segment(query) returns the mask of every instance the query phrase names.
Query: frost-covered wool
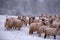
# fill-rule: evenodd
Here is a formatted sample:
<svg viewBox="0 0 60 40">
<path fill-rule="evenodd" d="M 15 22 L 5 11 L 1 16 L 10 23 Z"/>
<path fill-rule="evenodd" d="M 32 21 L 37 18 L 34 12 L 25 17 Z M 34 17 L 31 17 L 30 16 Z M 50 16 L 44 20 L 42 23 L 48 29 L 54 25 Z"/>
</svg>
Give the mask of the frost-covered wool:
<svg viewBox="0 0 60 40">
<path fill-rule="evenodd" d="M 15 18 L 7 18 L 5 23 L 5 27 L 8 29 L 9 29 L 16 28 L 14 29 L 18 28 L 18 31 L 22 26 L 23 22 L 22 21 Z"/>
<path fill-rule="evenodd" d="M 54 36 L 54 39 L 56 39 L 56 36 L 58 32 L 56 28 L 46 28 L 45 31 L 45 37 L 43 38 L 46 38 L 48 36 Z"/>
<path fill-rule="evenodd" d="M 49 26 L 40 26 L 38 32 L 40 37 L 42 33 L 45 33 L 45 29 L 51 27 Z"/>
<path fill-rule="evenodd" d="M 29 34 L 33 34 L 33 32 L 37 31 L 38 32 L 39 27 L 43 24 L 40 23 L 32 23 L 30 26 L 29 30 Z"/>
<path fill-rule="evenodd" d="M 13 25 L 13 19 L 15 18 L 7 18 L 4 25 L 7 29 L 12 29 Z"/>
</svg>

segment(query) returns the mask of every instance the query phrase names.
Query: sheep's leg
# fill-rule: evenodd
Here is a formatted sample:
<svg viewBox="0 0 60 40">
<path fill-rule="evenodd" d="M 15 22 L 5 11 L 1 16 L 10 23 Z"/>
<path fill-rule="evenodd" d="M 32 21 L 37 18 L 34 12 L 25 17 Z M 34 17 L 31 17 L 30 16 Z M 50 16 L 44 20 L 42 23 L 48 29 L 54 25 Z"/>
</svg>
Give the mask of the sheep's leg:
<svg viewBox="0 0 60 40">
<path fill-rule="evenodd" d="M 20 30 L 20 28 L 17 29 Z"/>
<path fill-rule="evenodd" d="M 29 34 L 33 34 L 33 30 L 31 30 L 30 29 Z"/>
<path fill-rule="evenodd" d="M 27 26 L 27 23 L 24 24 Z"/>
<path fill-rule="evenodd" d="M 56 35 L 54 35 L 54 39 L 56 39 Z"/>
<path fill-rule="evenodd" d="M 7 30 L 12 29 L 12 27 L 8 27 L 6 28 Z"/>
<path fill-rule="evenodd" d="M 8 29 L 12 29 L 11 25 L 9 28 L 8 26 Z"/>
<path fill-rule="evenodd" d="M 46 33 L 46 29 L 45 31 L 45 35 L 44 38 L 48 37 L 47 36 Z"/>
<path fill-rule="evenodd" d="M 46 32 L 44 38 L 46 38 L 47 37 Z"/>
<path fill-rule="evenodd" d="M 17 29 L 20 30 L 20 27 Z"/>
<path fill-rule="evenodd" d="M 24 24 L 27 26 L 27 23 Z"/>
<path fill-rule="evenodd" d="M 13 29 L 16 29 L 18 27 L 14 26 Z"/>
<path fill-rule="evenodd" d="M 29 20 L 29 26 L 30 24 L 30 18 Z"/>
<path fill-rule="evenodd" d="M 15 28 L 16 30 L 16 27 Z"/>
<path fill-rule="evenodd" d="M 9 28 L 12 29 L 12 27 Z"/>
<path fill-rule="evenodd" d="M 31 24 L 29 21 L 29 26 Z"/>
<path fill-rule="evenodd" d="M 41 33 L 39 31 L 39 36 L 41 36 Z"/>
<path fill-rule="evenodd" d="M 39 33 L 39 31 L 36 32 Z"/>
<path fill-rule="evenodd" d="M 9 28 L 5 28 L 8 30 L 9 30 Z"/>
<path fill-rule="evenodd" d="M 41 35 L 42 34 L 39 34 L 39 38 Z"/>
<path fill-rule="evenodd" d="M 14 29 L 14 27 L 11 28 Z"/>
</svg>

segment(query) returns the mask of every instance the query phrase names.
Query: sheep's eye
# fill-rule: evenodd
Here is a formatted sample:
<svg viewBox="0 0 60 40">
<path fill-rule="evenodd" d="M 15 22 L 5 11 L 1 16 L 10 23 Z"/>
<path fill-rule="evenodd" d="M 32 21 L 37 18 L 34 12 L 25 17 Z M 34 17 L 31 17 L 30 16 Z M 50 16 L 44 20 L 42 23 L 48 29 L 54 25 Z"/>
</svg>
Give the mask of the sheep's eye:
<svg viewBox="0 0 60 40">
<path fill-rule="evenodd" d="M 59 27 L 60 29 L 60 26 Z"/>
<path fill-rule="evenodd" d="M 55 26 L 52 27 L 55 28 Z"/>
</svg>

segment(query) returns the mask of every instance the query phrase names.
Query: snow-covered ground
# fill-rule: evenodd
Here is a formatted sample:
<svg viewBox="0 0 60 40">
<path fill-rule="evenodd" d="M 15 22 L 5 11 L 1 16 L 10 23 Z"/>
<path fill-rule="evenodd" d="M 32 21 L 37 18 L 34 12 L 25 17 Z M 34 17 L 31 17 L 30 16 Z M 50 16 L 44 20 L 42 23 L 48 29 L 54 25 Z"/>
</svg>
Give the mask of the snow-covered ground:
<svg viewBox="0 0 60 40">
<path fill-rule="evenodd" d="M 4 20 L 5 22 L 6 16 L 4 15 L 0 15 L 0 40 L 60 40 L 60 36 L 58 34 L 56 39 L 53 39 L 53 36 L 48 37 L 44 39 L 43 37 L 44 37 L 43 33 L 40 38 L 36 32 L 34 34 L 30 35 L 29 34 L 29 24 L 28 26 L 24 26 L 20 29 L 22 30 L 9 30 L 9 31 L 5 29 L 4 24 Z M 12 15 L 12 17 L 13 17 L 13 16 Z M 15 17 L 16 17 L 16 16 L 15 15 Z"/>
</svg>

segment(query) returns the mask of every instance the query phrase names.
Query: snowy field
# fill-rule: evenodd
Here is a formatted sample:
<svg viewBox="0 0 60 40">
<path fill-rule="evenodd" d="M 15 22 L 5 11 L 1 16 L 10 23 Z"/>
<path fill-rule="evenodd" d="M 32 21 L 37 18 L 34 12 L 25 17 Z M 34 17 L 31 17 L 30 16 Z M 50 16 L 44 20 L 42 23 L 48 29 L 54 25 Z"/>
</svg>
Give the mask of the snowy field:
<svg viewBox="0 0 60 40">
<path fill-rule="evenodd" d="M 42 34 L 40 38 L 36 32 L 34 34 L 30 35 L 29 34 L 29 24 L 28 26 L 24 26 L 20 29 L 22 30 L 9 30 L 9 31 L 5 29 L 4 24 L 4 20 L 5 22 L 6 16 L 4 15 L 0 15 L 0 40 L 60 40 L 60 36 L 58 34 L 56 38 L 57 39 L 53 39 L 53 36 L 50 36 L 44 39 L 44 35 Z M 13 16 L 12 15 L 12 17 L 13 17 Z"/>
</svg>

